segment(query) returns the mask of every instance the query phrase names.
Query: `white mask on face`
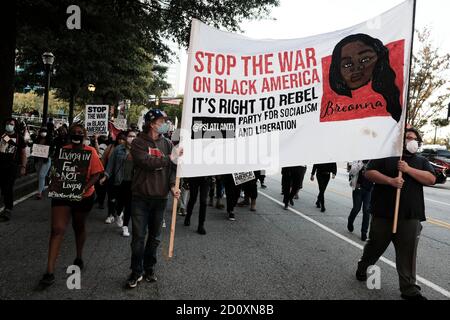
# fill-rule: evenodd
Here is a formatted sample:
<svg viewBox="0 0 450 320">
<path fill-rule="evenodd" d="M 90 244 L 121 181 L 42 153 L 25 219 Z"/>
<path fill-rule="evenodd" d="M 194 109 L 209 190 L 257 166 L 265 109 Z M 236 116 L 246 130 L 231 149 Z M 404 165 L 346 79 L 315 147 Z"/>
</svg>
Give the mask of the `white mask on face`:
<svg viewBox="0 0 450 320">
<path fill-rule="evenodd" d="M 413 154 L 417 153 L 419 146 L 417 141 L 415 140 L 410 140 L 412 141 L 407 142 L 406 147 L 407 151 L 408 151 L 412 154 Z"/>
<path fill-rule="evenodd" d="M 85 140 L 84 143 L 84 145 L 89 146 L 90 146 L 90 140 Z"/>
<path fill-rule="evenodd" d="M 42 137 L 46 137 L 47 136 L 47 132 L 43 132 L 39 135 Z"/>
<path fill-rule="evenodd" d="M 129 137 L 127 138 L 127 142 L 130 146 L 135 138 L 133 137 Z"/>
</svg>

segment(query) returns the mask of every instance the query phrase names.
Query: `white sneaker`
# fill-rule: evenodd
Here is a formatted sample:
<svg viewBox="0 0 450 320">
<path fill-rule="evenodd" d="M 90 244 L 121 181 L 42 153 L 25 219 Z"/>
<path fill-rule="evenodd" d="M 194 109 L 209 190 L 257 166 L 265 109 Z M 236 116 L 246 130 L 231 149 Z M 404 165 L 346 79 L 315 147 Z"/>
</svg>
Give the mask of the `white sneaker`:
<svg viewBox="0 0 450 320">
<path fill-rule="evenodd" d="M 164 218 L 162 226 L 164 228 L 166 228 L 166 223 Z"/>
<path fill-rule="evenodd" d="M 105 221 L 106 224 L 112 224 L 114 221 L 115 220 L 113 216 L 108 216 Z"/>
<path fill-rule="evenodd" d="M 123 221 L 122 216 L 118 216 L 116 219 L 116 223 L 118 227 L 123 227 Z"/>
<path fill-rule="evenodd" d="M 130 235 L 128 228 L 129 227 L 123 226 L 122 229 L 122 236 L 125 237 L 129 237 Z"/>
</svg>

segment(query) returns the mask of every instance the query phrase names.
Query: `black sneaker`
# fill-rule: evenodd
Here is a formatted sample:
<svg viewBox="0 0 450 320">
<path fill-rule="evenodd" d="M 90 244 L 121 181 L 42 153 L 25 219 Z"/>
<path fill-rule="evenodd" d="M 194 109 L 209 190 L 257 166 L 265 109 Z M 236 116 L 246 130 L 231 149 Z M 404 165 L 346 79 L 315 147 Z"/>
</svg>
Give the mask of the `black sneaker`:
<svg viewBox="0 0 450 320">
<path fill-rule="evenodd" d="M 54 274 L 45 273 L 42 278 L 39 282 L 40 289 L 41 288 L 46 288 L 54 284 L 55 280 L 55 278 Z"/>
<path fill-rule="evenodd" d="M 129 277 L 127 280 L 127 286 L 130 288 L 135 288 L 140 281 L 142 281 L 143 277 L 141 274 L 138 274 L 133 272 Z"/>
<path fill-rule="evenodd" d="M 321 212 L 325 212 L 326 210 L 325 206 L 324 208 L 323 206 L 321 209 Z"/>
<path fill-rule="evenodd" d="M 145 272 L 144 277 L 147 282 L 156 282 L 157 280 L 157 278 L 153 270 L 150 270 Z"/>
<path fill-rule="evenodd" d="M 292 198 L 289 202 L 292 206 L 294 206 L 294 202 Z"/>
<path fill-rule="evenodd" d="M 11 218 L 11 212 L 12 214 L 11 210 L 7 209 L 6 209 L 0 213 L 0 222 L 6 222 L 10 220 Z"/>
<path fill-rule="evenodd" d="M 321 207 L 319 201 L 318 201 L 315 203 L 317 208 L 320 208 Z"/>
<path fill-rule="evenodd" d="M 261 183 L 261 188 L 264 189 L 268 188 L 267 187 L 266 185 L 262 184 Z"/>
<path fill-rule="evenodd" d="M 416 301 L 420 301 L 429 300 L 421 294 L 419 293 L 415 294 L 417 295 L 410 296 L 402 294 L 401 293 L 401 298 L 405 300 Z"/>
<path fill-rule="evenodd" d="M 231 213 L 230 211 L 228 219 L 231 221 L 235 221 L 236 219 L 235 220 L 235 215 L 232 211 Z"/>
<path fill-rule="evenodd" d="M 354 231 L 354 227 L 352 223 L 349 222 L 351 221 L 348 221 L 347 228 L 349 232 L 353 232 Z"/>
<path fill-rule="evenodd" d="M 284 210 L 288 210 L 289 205 L 287 204 L 289 203 L 285 203 L 284 206 Z"/>
<path fill-rule="evenodd" d="M 359 281 L 367 281 L 367 268 L 362 268 L 360 263 L 358 263 L 358 267 L 356 273 L 356 279 Z"/>
<path fill-rule="evenodd" d="M 81 271 L 82 269 L 83 271 L 84 265 L 84 263 L 82 259 L 80 258 L 76 258 L 73 263 L 73 265 L 75 265 L 79 267 Z"/>
<path fill-rule="evenodd" d="M 362 241 L 366 241 L 367 239 L 367 234 L 366 233 L 362 233 L 361 235 L 361 239 Z"/>
<path fill-rule="evenodd" d="M 202 235 L 205 235 L 206 233 L 206 231 L 203 225 L 199 225 L 197 230 L 197 234 L 198 233 Z"/>
</svg>

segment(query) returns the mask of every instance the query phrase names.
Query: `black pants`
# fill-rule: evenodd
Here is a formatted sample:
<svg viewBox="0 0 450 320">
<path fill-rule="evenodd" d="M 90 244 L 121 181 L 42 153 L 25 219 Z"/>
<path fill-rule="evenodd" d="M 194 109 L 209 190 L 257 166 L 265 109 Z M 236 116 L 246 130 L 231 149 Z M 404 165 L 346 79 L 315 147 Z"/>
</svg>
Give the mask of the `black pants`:
<svg viewBox="0 0 450 320">
<path fill-rule="evenodd" d="M 131 181 L 123 181 L 120 185 L 115 187 L 116 189 L 116 212 L 117 216 L 121 215 L 122 210 L 124 210 L 124 213 L 123 226 L 129 227 L 128 226 L 131 216 L 131 206 L 132 196 L 131 185 Z"/>
<path fill-rule="evenodd" d="M 328 184 L 330 180 L 330 173 L 317 173 L 317 179 L 319 187 L 319 194 L 317 200 L 317 201 L 321 206 L 323 209 L 324 205 L 324 195 Z"/>
<path fill-rule="evenodd" d="M 117 199 L 117 189 L 114 187 L 113 182 L 108 180 L 106 187 L 108 198 L 108 204 L 107 202 L 108 210 L 108 216 L 112 216 L 115 215 L 116 211 Z"/>
<path fill-rule="evenodd" d="M 5 209 L 10 210 L 14 209 L 13 208 L 13 199 L 14 201 L 13 189 L 15 181 L 17 174 L 17 168 L 7 168 L 3 169 L 2 167 L 2 174 L 0 180 L 0 185 L 2 194 L 4 198 Z"/>
<path fill-rule="evenodd" d="M 223 195 L 224 186 L 223 183 L 223 176 L 215 176 L 215 182 L 213 183 L 211 178 L 211 182 L 209 184 L 209 196 L 210 198 L 214 198 L 214 192 L 216 192 L 216 198 L 218 199 L 222 199 Z"/>
<path fill-rule="evenodd" d="M 242 184 L 242 189 L 244 190 L 245 196 L 250 198 L 251 199 L 256 199 L 258 194 L 257 189 L 257 180 L 255 179 Z"/>
<path fill-rule="evenodd" d="M 401 294 L 412 296 L 420 293 L 420 289 L 416 284 L 416 268 L 417 248 L 422 228 L 420 221 L 413 219 L 408 220 L 404 219 L 398 219 L 397 234 L 392 234 L 392 228 L 393 220 L 373 217 L 370 228 L 369 239 L 364 248 L 362 257 L 358 264 L 361 269 L 365 270 L 370 266 L 375 264 L 392 241 L 394 245 L 396 254 L 396 267 L 398 274 Z"/>
<path fill-rule="evenodd" d="M 97 197 L 96 201 L 99 205 L 103 205 L 106 197 L 107 191 L 107 186 L 106 184 L 102 185 L 98 182 L 95 184 L 95 188 Z"/>
<path fill-rule="evenodd" d="M 282 169 L 282 189 L 284 197 L 283 202 L 286 204 L 290 202 L 294 197 L 297 193 L 302 187 L 303 179 L 306 171 L 306 167 L 290 167 Z"/>
<path fill-rule="evenodd" d="M 231 174 L 224 176 L 224 182 L 226 195 L 227 205 L 227 212 L 229 213 L 233 212 L 236 205 L 238 201 L 240 194 L 240 186 L 236 186 L 234 182 L 233 177 Z"/>
<path fill-rule="evenodd" d="M 192 215 L 193 209 L 197 199 L 198 195 L 200 191 L 200 200 L 199 221 L 199 225 L 203 225 L 205 221 L 206 215 L 207 200 L 209 188 L 209 181 L 204 177 L 196 177 L 188 179 L 190 194 L 187 209 L 186 219 L 190 219 Z"/>
</svg>

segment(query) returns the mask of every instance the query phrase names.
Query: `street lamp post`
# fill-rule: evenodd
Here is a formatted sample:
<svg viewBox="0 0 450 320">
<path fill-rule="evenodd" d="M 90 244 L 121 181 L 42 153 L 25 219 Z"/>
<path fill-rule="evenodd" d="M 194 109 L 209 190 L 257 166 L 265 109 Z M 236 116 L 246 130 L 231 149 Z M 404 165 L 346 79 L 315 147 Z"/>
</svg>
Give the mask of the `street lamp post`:
<svg viewBox="0 0 450 320">
<path fill-rule="evenodd" d="M 54 61 L 54 56 L 53 54 L 49 52 L 45 52 L 42 56 L 42 58 L 45 68 L 46 81 L 45 82 L 44 103 L 43 107 L 42 126 L 46 126 L 47 122 L 48 108 L 48 101 L 50 82 L 51 67 Z"/>
</svg>

